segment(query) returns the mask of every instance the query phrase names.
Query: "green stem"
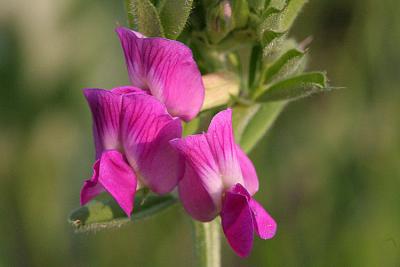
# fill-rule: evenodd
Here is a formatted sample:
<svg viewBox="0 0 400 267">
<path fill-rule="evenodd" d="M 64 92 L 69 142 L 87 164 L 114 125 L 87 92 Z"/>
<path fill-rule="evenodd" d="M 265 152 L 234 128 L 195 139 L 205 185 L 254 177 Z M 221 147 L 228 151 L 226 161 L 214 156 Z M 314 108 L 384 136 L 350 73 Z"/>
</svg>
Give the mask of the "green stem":
<svg viewBox="0 0 400 267">
<path fill-rule="evenodd" d="M 203 223 L 193 220 L 194 243 L 196 263 L 196 267 L 221 267 L 220 238 L 220 226 L 219 219 L 216 219 L 207 223 Z"/>
</svg>

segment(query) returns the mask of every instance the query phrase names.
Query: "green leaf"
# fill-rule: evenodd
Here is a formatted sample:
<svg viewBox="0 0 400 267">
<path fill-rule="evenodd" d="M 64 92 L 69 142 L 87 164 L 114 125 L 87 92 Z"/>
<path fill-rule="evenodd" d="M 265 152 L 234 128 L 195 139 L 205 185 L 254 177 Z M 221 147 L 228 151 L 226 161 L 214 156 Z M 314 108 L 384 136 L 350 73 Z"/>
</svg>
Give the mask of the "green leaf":
<svg viewBox="0 0 400 267">
<path fill-rule="evenodd" d="M 186 24 L 192 8 L 193 0 L 165 0 L 160 3 L 159 10 L 161 23 L 162 23 L 166 37 L 170 39 L 176 39 L 180 34 L 184 28 Z"/>
<path fill-rule="evenodd" d="M 313 72 L 309 73 L 305 73 L 282 81 L 276 83 L 272 85 L 261 93 L 256 96 L 256 100 L 259 102 L 275 101 L 288 100 L 294 100 L 300 98 L 305 97 L 318 92 L 321 92 L 327 89 L 327 79 L 325 73 L 317 72 Z"/>
<path fill-rule="evenodd" d="M 260 78 L 260 69 L 261 63 L 260 58 L 262 58 L 262 51 L 261 46 L 257 45 L 254 45 L 252 49 L 250 57 L 249 73 L 248 86 L 248 87 L 252 89 L 254 84 L 257 84 Z"/>
<path fill-rule="evenodd" d="M 267 55 L 271 53 L 275 48 L 280 47 L 280 45 L 285 37 L 285 32 L 278 32 L 270 30 L 267 30 L 262 33 L 261 42 L 264 48 L 263 51 L 264 55 Z"/>
<path fill-rule="evenodd" d="M 263 11 L 266 4 L 265 0 L 249 0 L 248 3 L 250 9 L 258 13 Z"/>
<path fill-rule="evenodd" d="M 237 105 L 233 107 L 232 119 L 232 123 L 234 131 L 235 141 L 240 144 L 241 144 L 242 140 L 242 137 L 245 130 L 251 120 L 260 108 L 262 106 L 259 104 L 254 104 L 249 106 L 243 105 Z"/>
<path fill-rule="evenodd" d="M 294 21 L 297 17 L 302 8 L 307 1 L 308 0 L 289 0 L 287 4 L 283 6 L 282 10 L 282 1 L 276 1 L 279 2 L 267 9 L 263 16 L 265 18 L 262 24 L 261 29 L 263 32 L 268 30 L 281 33 L 286 32 L 290 29 Z"/>
<path fill-rule="evenodd" d="M 246 26 L 247 24 L 249 15 L 249 11 L 248 0 L 236 0 L 231 2 L 233 17 L 234 28 L 242 28 Z"/>
<path fill-rule="evenodd" d="M 188 122 L 183 123 L 183 136 L 186 136 L 190 135 L 195 134 L 198 129 L 200 125 L 200 118 L 199 116 Z"/>
<path fill-rule="evenodd" d="M 248 154 L 261 139 L 270 128 L 277 117 L 283 109 L 287 101 L 279 102 L 264 104 L 257 104 L 249 106 L 235 106 L 233 109 L 233 127 L 235 135 L 235 139 L 240 145 L 243 150 Z"/>
<path fill-rule="evenodd" d="M 293 23 L 295 19 L 296 19 L 302 8 L 307 2 L 309 0 L 289 0 L 287 5 L 284 9 L 280 16 L 279 20 L 280 31 L 285 31 L 289 30 Z"/>
<path fill-rule="evenodd" d="M 148 37 L 164 36 L 163 30 L 157 10 L 150 0 L 127 0 L 128 18 L 132 25 L 130 25 L 132 28 Z"/>
<path fill-rule="evenodd" d="M 285 6 L 287 1 L 285 0 L 270 0 L 268 6 L 270 8 L 279 9 L 277 10 L 282 10 Z"/>
<path fill-rule="evenodd" d="M 265 73 L 264 81 L 271 83 L 281 79 L 288 76 L 292 75 L 298 72 L 298 71 L 304 63 L 305 53 L 297 49 L 291 49 L 285 53 L 268 68 Z"/>
<path fill-rule="evenodd" d="M 93 200 L 86 205 L 78 208 L 71 213 L 68 220 L 75 230 L 79 232 L 94 231 L 109 228 L 118 227 L 129 222 L 152 216 L 164 210 L 177 202 L 175 198 L 169 195 L 167 196 L 156 196 L 152 195 L 145 198 L 135 197 L 135 208 L 130 219 L 126 215 L 115 201 L 115 200 L 108 196 L 106 199 L 98 200 Z"/>
</svg>

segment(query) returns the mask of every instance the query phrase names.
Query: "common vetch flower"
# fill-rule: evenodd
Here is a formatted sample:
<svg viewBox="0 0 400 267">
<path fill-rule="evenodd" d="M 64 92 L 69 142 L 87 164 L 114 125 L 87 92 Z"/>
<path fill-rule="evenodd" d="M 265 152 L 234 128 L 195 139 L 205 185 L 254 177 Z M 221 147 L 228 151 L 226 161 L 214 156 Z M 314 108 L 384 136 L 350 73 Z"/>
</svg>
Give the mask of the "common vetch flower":
<svg viewBox="0 0 400 267">
<path fill-rule="evenodd" d="M 167 109 L 172 116 L 176 116 L 186 121 L 193 119 L 199 112 L 203 103 L 204 97 L 204 87 L 199 69 L 193 58 L 191 50 L 185 45 L 177 41 L 158 37 L 148 38 L 139 33 L 123 27 L 116 28 L 124 53 L 129 77 L 132 85 L 148 92 L 166 105 Z"/>
<path fill-rule="evenodd" d="M 217 114 L 212 120 L 207 133 L 199 134 L 171 140 L 171 144 L 182 154 L 185 160 L 185 171 L 182 179 L 178 185 L 179 195 L 185 209 L 194 219 L 205 222 L 212 220 L 220 214 L 224 233 L 230 245 L 238 255 L 244 257 L 249 255 L 253 245 L 254 232 L 264 239 L 272 238 L 276 231 L 276 223 L 260 204 L 251 197 L 258 191 L 258 178 L 254 167 L 251 161 L 235 142 L 232 129 L 232 111 L 228 109 Z"/>
<path fill-rule="evenodd" d="M 172 139 L 181 137 L 182 131 L 180 118 L 173 118 L 167 111 L 164 105 L 154 97 L 145 93 L 140 89 L 128 86 L 116 88 L 111 90 L 93 89 L 85 89 L 84 94 L 91 109 L 93 120 L 93 131 L 96 150 L 96 158 L 91 179 L 85 181 L 81 193 L 81 204 L 83 205 L 101 192 L 106 191 L 113 197 L 129 217 L 133 209 L 135 192 L 138 188 L 147 187 L 157 194 L 169 193 L 176 185 L 182 175 L 181 158 L 168 142 Z"/>
</svg>

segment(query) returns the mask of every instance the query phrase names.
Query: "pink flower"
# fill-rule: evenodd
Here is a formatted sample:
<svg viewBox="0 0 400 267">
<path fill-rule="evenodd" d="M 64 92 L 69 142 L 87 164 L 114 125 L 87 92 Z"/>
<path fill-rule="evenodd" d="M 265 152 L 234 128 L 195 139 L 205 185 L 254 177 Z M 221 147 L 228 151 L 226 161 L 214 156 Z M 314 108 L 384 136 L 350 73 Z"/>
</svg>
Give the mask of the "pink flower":
<svg viewBox="0 0 400 267">
<path fill-rule="evenodd" d="M 167 109 L 172 116 L 176 116 L 186 121 L 190 120 L 196 116 L 200 110 L 204 99 L 204 88 L 200 72 L 194 60 L 190 49 L 180 42 L 161 38 L 147 38 L 142 35 L 127 28 L 120 27 L 116 29 L 119 36 L 125 56 L 129 77 L 133 86 L 140 88 L 147 91 L 159 100 L 166 105 Z"/>
<path fill-rule="evenodd" d="M 200 221 L 210 221 L 220 214 L 224 232 L 230 245 L 238 255 L 244 257 L 249 255 L 253 243 L 254 231 L 263 239 L 272 238 L 276 231 L 276 224 L 272 217 L 252 197 L 258 190 L 258 180 L 255 169 L 250 160 L 234 141 L 231 119 L 233 113 L 228 109 L 217 114 L 212 120 L 207 133 L 190 136 L 180 139 L 171 140 L 171 144 L 182 154 L 185 160 L 185 170 L 184 175 L 178 186 L 179 195 L 185 209 L 192 217 Z"/>
<path fill-rule="evenodd" d="M 106 191 L 110 193 L 129 217 L 133 209 L 135 191 L 141 187 L 148 187 L 156 193 L 163 194 L 171 191 L 176 185 L 182 175 L 181 158 L 169 144 L 170 139 L 181 137 L 182 131 L 180 118 L 172 118 L 168 113 L 164 105 L 151 95 L 146 94 L 140 89 L 127 86 L 110 90 L 94 89 L 85 89 L 84 94 L 91 109 L 93 120 L 93 129 L 96 152 L 96 161 L 93 168 L 93 175 L 91 179 L 86 180 L 81 191 L 81 204 L 83 205 L 101 192 Z"/>
</svg>

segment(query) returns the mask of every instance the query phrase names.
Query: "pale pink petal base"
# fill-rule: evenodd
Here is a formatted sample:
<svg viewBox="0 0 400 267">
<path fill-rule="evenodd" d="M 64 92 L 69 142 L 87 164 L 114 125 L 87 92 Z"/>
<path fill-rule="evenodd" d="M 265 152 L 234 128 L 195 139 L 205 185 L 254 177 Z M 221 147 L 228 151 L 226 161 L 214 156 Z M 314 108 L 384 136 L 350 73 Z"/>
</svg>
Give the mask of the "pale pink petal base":
<svg viewBox="0 0 400 267">
<path fill-rule="evenodd" d="M 243 184 L 243 179 L 237 154 L 237 150 L 234 138 L 232 126 L 232 109 L 227 109 L 216 114 L 212 120 L 208 129 L 206 136 L 211 152 L 218 166 L 220 175 L 225 188 L 230 188 L 236 184 L 239 183 Z"/>
<path fill-rule="evenodd" d="M 246 154 L 241 149 L 237 144 L 236 149 L 238 158 L 244 182 L 244 186 L 252 197 L 258 190 L 259 188 L 259 183 L 257 175 L 255 168 L 253 164 Z"/>
<path fill-rule="evenodd" d="M 117 151 L 113 150 L 102 152 L 101 158 L 94 164 L 94 173 L 91 179 L 86 181 L 81 191 L 81 204 L 83 205 L 104 190 L 111 194 L 112 196 L 128 216 L 130 216 L 133 210 L 135 191 L 136 193 L 137 180 L 132 168 L 128 165 L 123 155 Z"/>
</svg>

